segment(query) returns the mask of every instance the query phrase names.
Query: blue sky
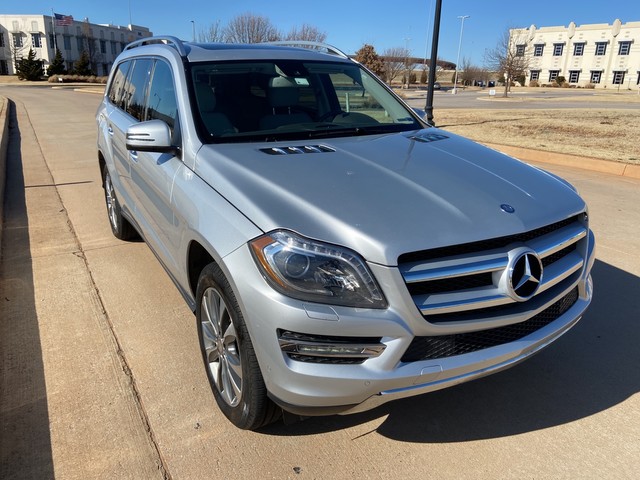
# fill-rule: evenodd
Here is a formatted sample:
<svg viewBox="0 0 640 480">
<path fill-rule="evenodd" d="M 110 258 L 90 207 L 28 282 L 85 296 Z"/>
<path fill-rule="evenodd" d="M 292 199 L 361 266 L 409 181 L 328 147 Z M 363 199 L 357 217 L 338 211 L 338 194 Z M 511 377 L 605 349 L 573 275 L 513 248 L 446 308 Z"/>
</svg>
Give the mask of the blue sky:
<svg viewBox="0 0 640 480">
<path fill-rule="evenodd" d="M 73 16 L 77 21 L 88 17 L 92 23 L 109 23 L 128 26 L 130 17 L 134 24 L 147 26 L 156 34 L 169 34 L 188 40 L 192 38 L 192 19 L 195 23 L 197 32 L 219 20 L 223 25 L 237 15 L 248 12 L 268 17 L 275 26 L 285 32 L 296 26 L 306 23 L 313 25 L 327 34 L 327 42 L 350 54 L 366 43 L 373 44 L 379 54 L 393 47 L 408 47 L 414 56 L 422 57 L 430 44 L 435 0 L 390 1 L 374 0 L 365 1 L 331 0 L 289 1 L 285 0 L 237 0 L 233 1 L 205 0 L 180 1 L 150 0 L 114 0 L 104 1 L 49 0 L 45 1 L 14 2 L 4 1 L 0 14 L 51 14 L 52 7 L 55 12 Z M 458 48 L 461 22 L 458 16 L 471 15 L 465 20 L 461 58 L 467 57 L 476 65 L 482 65 L 485 50 L 494 48 L 501 34 L 509 27 L 548 26 L 568 25 L 573 20 L 577 25 L 595 23 L 611 23 L 618 17 L 623 23 L 640 20 L 640 0 L 617 0 L 609 4 L 600 0 L 565 0 L 546 2 L 499 0 L 443 0 L 440 31 L 439 58 L 455 62 Z"/>
</svg>

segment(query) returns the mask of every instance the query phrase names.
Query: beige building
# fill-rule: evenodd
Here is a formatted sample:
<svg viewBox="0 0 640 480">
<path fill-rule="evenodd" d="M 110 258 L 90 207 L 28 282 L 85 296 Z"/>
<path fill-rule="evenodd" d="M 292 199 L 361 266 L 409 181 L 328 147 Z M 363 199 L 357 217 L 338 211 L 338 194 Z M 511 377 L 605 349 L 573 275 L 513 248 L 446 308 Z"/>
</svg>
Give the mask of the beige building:
<svg viewBox="0 0 640 480">
<path fill-rule="evenodd" d="M 528 70 L 526 76 L 526 85 L 535 80 L 541 85 L 553 83 L 560 75 L 572 86 L 583 87 L 592 85 L 596 88 L 633 89 L 640 88 L 640 22 L 630 22 L 623 24 L 617 19 L 611 24 L 595 24 L 578 26 L 572 22 L 567 26 L 537 28 L 535 25 L 525 29 L 510 29 L 510 41 L 516 50 L 516 55 L 527 57 Z"/>
<path fill-rule="evenodd" d="M 45 71 L 55 56 L 56 47 L 60 49 L 68 70 L 72 69 L 73 65 L 80 57 L 83 50 L 89 53 L 93 69 L 97 75 L 107 75 L 114 60 L 127 44 L 134 40 L 152 35 L 148 28 L 140 26 L 130 25 L 126 27 L 113 25 L 92 24 L 87 20 L 78 22 L 69 16 L 58 15 L 56 19 L 46 15 L 0 15 L 0 75 L 15 75 L 15 61 L 27 57 L 30 47 L 35 52 L 36 58 L 42 60 Z"/>
</svg>

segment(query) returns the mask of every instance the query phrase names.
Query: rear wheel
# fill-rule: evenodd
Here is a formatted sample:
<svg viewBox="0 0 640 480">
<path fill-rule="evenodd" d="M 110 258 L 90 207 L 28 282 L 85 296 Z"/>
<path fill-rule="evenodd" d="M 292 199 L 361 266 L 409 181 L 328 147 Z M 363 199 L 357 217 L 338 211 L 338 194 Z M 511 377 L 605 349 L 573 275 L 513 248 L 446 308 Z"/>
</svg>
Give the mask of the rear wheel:
<svg viewBox="0 0 640 480">
<path fill-rule="evenodd" d="M 265 385 L 243 317 L 229 283 L 217 264 L 212 263 L 203 270 L 198 281 L 196 316 L 201 350 L 209 381 L 216 401 L 223 414 L 236 426 L 242 429 L 253 430 L 277 420 L 280 415 L 280 409 L 268 398 Z"/>
<path fill-rule="evenodd" d="M 103 184 L 105 192 L 105 199 L 109 221 L 113 234 L 117 238 L 123 240 L 130 240 L 136 238 L 138 235 L 135 229 L 122 215 L 121 208 L 116 196 L 112 181 L 106 165 L 103 167 Z"/>
</svg>

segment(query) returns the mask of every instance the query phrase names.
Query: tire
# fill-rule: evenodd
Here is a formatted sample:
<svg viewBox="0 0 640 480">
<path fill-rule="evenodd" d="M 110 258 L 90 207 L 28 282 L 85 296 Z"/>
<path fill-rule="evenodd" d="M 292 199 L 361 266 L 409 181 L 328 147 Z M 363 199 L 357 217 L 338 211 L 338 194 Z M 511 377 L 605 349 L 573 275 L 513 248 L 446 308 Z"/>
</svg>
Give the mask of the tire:
<svg viewBox="0 0 640 480">
<path fill-rule="evenodd" d="M 200 347 L 208 378 L 215 399 L 221 411 L 236 427 L 247 430 L 254 430 L 273 422 L 280 418 L 281 410 L 267 397 L 267 392 L 247 328 L 233 292 L 225 276 L 217 264 L 211 262 L 202 272 L 198 281 L 196 300 L 196 318 Z"/>
<path fill-rule="evenodd" d="M 112 232 L 115 237 L 122 240 L 129 240 L 137 238 L 138 234 L 134 227 L 122 216 L 121 208 L 116 196 L 112 181 L 106 165 L 105 165 L 102 172 L 103 178 L 103 185 L 105 193 L 105 199 L 108 217 Z"/>
</svg>

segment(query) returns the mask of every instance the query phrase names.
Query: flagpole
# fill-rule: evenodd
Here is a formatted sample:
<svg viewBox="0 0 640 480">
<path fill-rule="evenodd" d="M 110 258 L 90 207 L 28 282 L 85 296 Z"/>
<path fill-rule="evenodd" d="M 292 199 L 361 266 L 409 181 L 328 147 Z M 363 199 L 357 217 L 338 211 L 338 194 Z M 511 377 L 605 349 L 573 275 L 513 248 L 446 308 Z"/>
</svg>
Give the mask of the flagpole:
<svg viewBox="0 0 640 480">
<path fill-rule="evenodd" d="M 54 56 L 57 51 L 57 37 L 55 27 L 55 15 L 53 9 L 52 7 L 51 12 L 52 13 L 51 20 L 53 32 L 54 46 L 54 51 L 55 49 Z"/>
</svg>

